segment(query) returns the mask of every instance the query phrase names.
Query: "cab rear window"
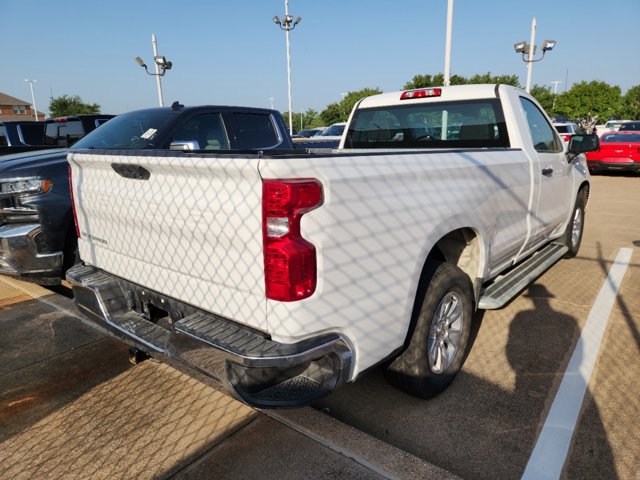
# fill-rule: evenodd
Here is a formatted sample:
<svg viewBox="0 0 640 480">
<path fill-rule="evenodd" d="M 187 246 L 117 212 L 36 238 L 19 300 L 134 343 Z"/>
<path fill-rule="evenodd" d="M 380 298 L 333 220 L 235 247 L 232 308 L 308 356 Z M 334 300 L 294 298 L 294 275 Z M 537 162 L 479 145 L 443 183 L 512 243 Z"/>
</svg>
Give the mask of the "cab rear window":
<svg viewBox="0 0 640 480">
<path fill-rule="evenodd" d="M 506 125 L 499 101 L 495 99 L 439 103 L 422 103 L 371 108 L 357 111 L 347 133 L 345 148 L 470 148 L 509 147 L 509 142 Z"/>
</svg>

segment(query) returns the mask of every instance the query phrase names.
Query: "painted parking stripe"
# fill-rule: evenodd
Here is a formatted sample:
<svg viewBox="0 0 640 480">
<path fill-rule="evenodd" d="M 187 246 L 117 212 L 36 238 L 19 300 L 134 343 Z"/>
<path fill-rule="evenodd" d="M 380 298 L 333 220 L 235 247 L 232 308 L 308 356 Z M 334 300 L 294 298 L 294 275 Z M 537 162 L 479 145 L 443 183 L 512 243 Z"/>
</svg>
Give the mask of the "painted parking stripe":
<svg viewBox="0 0 640 480">
<path fill-rule="evenodd" d="M 562 381 L 533 451 L 522 477 L 522 480 L 559 479 L 564 465 L 581 406 L 598 354 L 607 323 L 623 278 L 631 259 L 632 249 L 621 248 L 594 303 L 563 377 Z"/>
</svg>

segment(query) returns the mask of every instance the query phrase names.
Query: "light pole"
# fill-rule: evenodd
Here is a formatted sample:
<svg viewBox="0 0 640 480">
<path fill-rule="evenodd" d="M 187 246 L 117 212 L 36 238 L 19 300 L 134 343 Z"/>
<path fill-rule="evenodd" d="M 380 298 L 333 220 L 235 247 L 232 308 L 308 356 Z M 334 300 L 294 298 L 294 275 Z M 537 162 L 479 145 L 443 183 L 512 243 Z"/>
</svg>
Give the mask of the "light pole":
<svg viewBox="0 0 640 480">
<path fill-rule="evenodd" d="M 270 97 L 268 98 L 270 101 L 270 107 L 273 111 L 274 105 L 274 97 Z"/>
<path fill-rule="evenodd" d="M 142 67 L 145 69 L 146 73 L 156 77 L 159 102 L 160 106 L 164 108 L 163 91 L 162 93 L 161 77 L 165 75 L 166 71 L 172 69 L 172 62 L 167 60 L 164 56 L 158 55 L 157 48 L 157 43 L 155 34 L 152 34 L 152 44 L 155 67 L 155 73 L 149 72 L 147 66 L 140 57 L 135 57 L 135 61 Z"/>
<path fill-rule="evenodd" d="M 557 91 L 558 84 L 563 83 L 562 81 L 553 81 L 549 83 L 553 85 L 554 85 L 554 93 L 552 105 L 552 111 L 555 107 L 555 106 Z"/>
<path fill-rule="evenodd" d="M 288 4 L 288 0 L 285 0 L 285 14 L 282 20 L 277 16 L 272 17 L 275 24 L 285 31 L 286 39 L 287 61 L 288 87 L 288 99 L 289 121 L 290 133 L 292 136 L 293 132 L 292 98 L 291 91 L 291 70 L 290 47 L 290 41 L 289 34 L 298 24 L 302 19 L 299 15 L 294 21 L 293 16 L 289 15 Z"/>
<path fill-rule="evenodd" d="M 453 14 L 454 0 L 448 0 L 447 19 L 446 36 L 445 53 L 444 76 L 444 86 L 450 86 L 450 70 L 451 48 L 452 28 Z"/>
<path fill-rule="evenodd" d="M 533 63 L 540 61 L 544 58 L 546 52 L 551 50 L 555 47 L 556 43 L 554 40 L 544 40 L 542 47 L 542 56 L 536 60 L 535 56 L 536 50 L 535 42 L 536 28 L 537 26 L 535 16 L 532 22 L 530 42 L 528 45 L 526 41 L 517 42 L 514 46 L 516 53 L 522 54 L 522 60 L 527 64 L 528 68 L 526 88 L 526 92 L 530 94 Z"/>
<path fill-rule="evenodd" d="M 38 120 L 38 115 L 35 98 L 33 86 L 33 82 L 37 82 L 37 80 L 29 79 L 25 79 L 25 82 L 29 83 L 32 98 L 32 102 L 34 113 L 34 115 L 37 122 Z"/>
</svg>

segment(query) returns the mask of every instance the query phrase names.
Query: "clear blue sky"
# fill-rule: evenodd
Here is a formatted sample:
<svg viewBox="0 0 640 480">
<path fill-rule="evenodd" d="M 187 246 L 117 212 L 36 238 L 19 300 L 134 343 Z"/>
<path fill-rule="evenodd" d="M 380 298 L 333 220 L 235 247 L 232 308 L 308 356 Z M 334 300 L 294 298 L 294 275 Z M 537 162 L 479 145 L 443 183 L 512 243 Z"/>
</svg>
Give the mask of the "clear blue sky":
<svg viewBox="0 0 640 480">
<path fill-rule="evenodd" d="M 287 111 L 287 89 L 285 35 L 271 20 L 274 15 L 284 16 L 284 0 L 125 0 L 56 0 L 0 0 L 2 63 L 0 70 L 0 91 L 30 102 L 30 93 L 24 78 L 35 79 L 36 104 L 41 112 L 47 109 L 50 96 L 79 95 L 86 103 L 99 103 L 103 113 L 118 113 L 158 105 L 155 78 L 146 75 L 133 59 L 137 55 L 152 65 L 151 33 L 157 35 L 159 52 L 175 64 L 163 79 L 165 103 L 246 105 L 268 107 L 273 96 L 275 109 Z M 323 109 L 330 103 L 340 101 L 342 93 L 369 87 L 389 91 L 398 90 L 416 74 L 443 72 L 447 0 L 290 0 L 290 14 L 304 18 L 291 35 L 293 95 L 293 110 Z M 452 74 L 470 76 L 477 73 L 516 74 L 526 84 L 526 66 L 512 48 L 515 41 L 529 40 L 532 17 L 537 19 L 536 45 L 548 38 L 558 41 L 555 49 L 533 68 L 533 84 L 546 85 L 559 79 L 559 92 L 579 81 L 601 80 L 621 87 L 622 91 L 640 83 L 640 63 L 637 50 L 640 0 L 563 0 L 538 0 L 520 3 L 512 0 L 455 0 L 452 49 Z"/>
</svg>

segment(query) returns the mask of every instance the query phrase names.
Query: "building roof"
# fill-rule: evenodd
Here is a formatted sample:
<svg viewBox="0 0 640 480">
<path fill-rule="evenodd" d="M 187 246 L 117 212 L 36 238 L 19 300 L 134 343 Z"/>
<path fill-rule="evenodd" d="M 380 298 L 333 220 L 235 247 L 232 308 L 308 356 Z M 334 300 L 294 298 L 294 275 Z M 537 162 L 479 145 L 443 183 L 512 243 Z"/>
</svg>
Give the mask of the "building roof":
<svg viewBox="0 0 640 480">
<path fill-rule="evenodd" d="M 32 103 L 26 101 L 15 98 L 1 92 L 0 93 L 0 105 L 29 105 Z"/>
<path fill-rule="evenodd" d="M 6 94 L 0 92 L 0 107 L 13 106 L 18 105 L 23 106 L 28 110 L 28 114 L 14 114 L 13 111 L 7 111 L 7 108 L 2 109 L 0 116 L 0 121 L 12 121 L 35 120 L 33 113 L 31 110 L 31 106 L 30 102 L 26 102 Z M 46 116 L 46 113 L 38 111 L 38 120 L 44 120 Z"/>
</svg>

